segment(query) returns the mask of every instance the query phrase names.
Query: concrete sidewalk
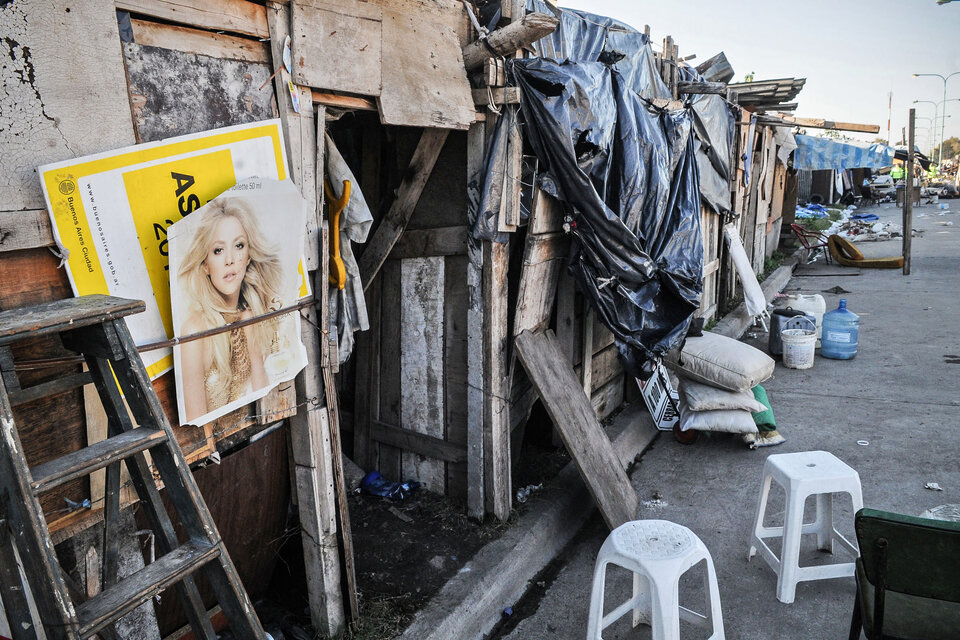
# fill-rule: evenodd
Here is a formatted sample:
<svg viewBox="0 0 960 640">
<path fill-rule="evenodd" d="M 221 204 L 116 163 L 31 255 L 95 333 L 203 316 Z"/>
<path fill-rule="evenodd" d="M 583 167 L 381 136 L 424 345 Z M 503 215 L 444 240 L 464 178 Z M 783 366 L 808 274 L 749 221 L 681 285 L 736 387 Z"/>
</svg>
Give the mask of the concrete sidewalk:
<svg viewBox="0 0 960 640">
<path fill-rule="evenodd" d="M 764 460 L 769 454 L 822 449 L 833 453 L 859 471 L 866 506 L 916 515 L 942 503 L 960 503 L 959 425 L 960 401 L 956 388 L 960 372 L 960 301 L 956 288 L 960 265 L 960 200 L 952 200 L 946 213 L 932 204 L 914 209 L 914 228 L 925 233 L 913 239 L 912 276 L 903 276 L 900 270 L 858 270 L 822 262 L 799 267 L 785 292 L 822 293 L 831 311 L 844 296 L 850 309 L 861 316 L 859 352 L 850 362 L 817 357 L 813 369 L 799 371 L 778 367 L 766 386 L 785 445 L 751 451 L 736 437 L 723 434 L 702 435 L 693 445 L 680 445 L 668 434 L 659 435 L 631 476 L 642 501 L 641 517 L 675 521 L 691 528 L 710 549 L 717 570 L 727 637 L 745 640 L 847 637 L 855 587 L 853 577 L 799 584 L 795 603 L 783 605 L 775 597 L 776 577 L 759 557 L 747 562 L 748 541 Z M 585 637 L 594 560 L 607 531 L 596 514 L 553 566 L 537 577 L 533 593 L 512 605 L 516 613 L 491 637 L 530 640 Z M 649 637 L 649 627 L 630 630 L 628 615 L 605 632 L 605 639 Z M 869 257 L 901 254 L 901 239 L 857 245 Z M 608 573 L 608 601 L 629 595 L 630 578 L 624 573 Z M 850 500 L 840 500 L 837 518 L 842 533 L 853 536 Z M 681 599 L 691 595 L 690 606 L 700 610 L 699 579 L 681 581 Z M 821 562 L 827 558 L 805 539 L 800 564 Z M 863 209 L 899 223 L 900 211 L 889 204 Z M 706 638 L 705 630 L 682 627 L 682 638 Z M 751 342 L 765 351 L 766 333 L 757 333 Z M 943 492 L 923 488 L 926 482 L 938 482 Z M 774 509 L 782 509 L 782 494 L 774 493 Z M 846 289 L 843 295 L 824 292 L 836 287 Z"/>
</svg>

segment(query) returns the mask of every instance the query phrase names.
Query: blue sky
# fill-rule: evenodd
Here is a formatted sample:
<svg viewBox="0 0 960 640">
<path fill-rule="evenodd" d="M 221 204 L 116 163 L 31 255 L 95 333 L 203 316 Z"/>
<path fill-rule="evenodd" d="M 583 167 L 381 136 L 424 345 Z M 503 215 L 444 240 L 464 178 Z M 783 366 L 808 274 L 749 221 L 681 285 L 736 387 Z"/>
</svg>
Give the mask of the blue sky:
<svg viewBox="0 0 960 640">
<path fill-rule="evenodd" d="M 697 54 L 694 65 L 723 50 L 740 81 L 752 70 L 757 80 L 787 77 L 805 77 L 808 81 L 798 97 L 797 116 L 880 125 L 879 137 L 887 137 L 888 93 L 892 91 L 891 138 L 897 143 L 911 107 L 917 108 L 917 141 L 922 151 L 927 152 L 933 139 L 929 136 L 935 105 L 925 103 L 913 104 L 913 100 L 942 101 L 944 85 L 940 77 L 913 78 L 912 73 L 937 73 L 945 76 L 960 70 L 960 0 L 940 6 L 933 0 L 875 0 L 870 2 L 843 0 L 808 0 L 802 3 L 749 0 L 729 3 L 716 0 L 683 0 L 676 2 L 637 0 L 560 0 L 560 5 L 616 18 L 640 30 L 648 23 L 656 50 L 666 35 L 672 35 L 682 57 Z M 960 101 L 948 101 L 960 97 L 960 72 L 947 81 L 945 137 L 960 136 Z M 871 141 L 875 136 L 858 136 Z M 939 141 L 939 120 L 935 131 Z"/>
</svg>

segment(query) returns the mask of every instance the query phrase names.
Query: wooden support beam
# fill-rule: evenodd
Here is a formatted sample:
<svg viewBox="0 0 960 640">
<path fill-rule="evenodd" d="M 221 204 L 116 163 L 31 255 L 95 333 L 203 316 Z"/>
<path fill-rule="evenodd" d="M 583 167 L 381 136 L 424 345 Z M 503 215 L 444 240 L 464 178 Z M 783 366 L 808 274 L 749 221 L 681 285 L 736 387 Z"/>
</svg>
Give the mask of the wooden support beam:
<svg viewBox="0 0 960 640">
<path fill-rule="evenodd" d="M 462 462 L 467 459 L 466 448 L 449 442 L 444 439 L 420 433 L 376 420 L 371 422 L 371 438 L 376 441 L 388 444 L 399 449 L 431 458 L 456 463 Z"/>
<path fill-rule="evenodd" d="M 389 259 L 417 258 L 459 255 L 467 254 L 469 228 L 465 225 L 418 230 L 408 230 L 400 237 L 389 255 Z"/>
<path fill-rule="evenodd" d="M 519 87 L 500 87 L 486 89 L 488 88 L 473 89 L 472 94 L 475 105 L 480 106 L 485 106 L 492 104 L 497 106 L 507 104 L 520 104 L 521 100 L 521 91 Z"/>
<path fill-rule="evenodd" d="M 712 94 L 725 95 L 727 90 L 727 84 L 719 82 L 678 82 L 678 94 Z"/>
<path fill-rule="evenodd" d="M 559 202 L 537 188 L 529 223 L 521 270 L 513 333 L 514 337 L 525 330 L 539 331 L 548 327 L 556 296 L 561 269 L 567 258 L 569 243 L 567 236 L 558 229 L 562 221 L 562 209 Z"/>
<path fill-rule="evenodd" d="M 300 96 L 301 114 L 294 110 L 282 71 L 276 78 L 276 93 L 293 179 L 310 205 L 305 242 L 308 269 L 322 268 L 319 277 L 314 278 L 315 289 L 321 296 L 321 314 L 313 308 L 302 309 L 301 336 L 308 355 L 308 366 L 296 377 L 294 405 L 303 405 L 291 418 L 291 446 L 295 468 L 296 488 L 307 579 L 309 609 L 313 626 L 323 634 L 334 636 L 344 631 L 345 623 L 340 552 L 336 512 L 334 465 L 327 408 L 323 406 L 324 391 L 320 366 L 324 362 L 325 336 L 317 334 L 315 326 L 325 326 L 327 308 L 323 301 L 327 280 L 325 271 L 327 260 L 319 260 L 321 243 L 322 195 L 318 198 L 316 186 L 323 175 L 323 155 L 324 110 L 319 108 L 315 120 L 309 89 L 303 89 Z M 266 16 L 271 37 L 271 52 L 278 67 L 282 54 L 282 44 L 289 31 L 289 7 L 273 2 L 267 4 Z"/>
<path fill-rule="evenodd" d="M 467 286 L 468 292 L 467 327 L 467 510 L 470 517 L 482 520 L 486 512 L 485 503 L 484 426 L 484 304 L 482 271 L 483 265 L 483 252 L 480 240 L 470 238 L 468 242 Z M 467 141 L 467 184 L 476 184 L 482 174 L 485 148 L 486 123 L 477 123 L 468 130 Z"/>
<path fill-rule="evenodd" d="M 848 131 L 875 134 L 879 132 L 879 125 L 850 123 L 833 121 L 820 118 L 802 118 L 793 116 L 788 114 L 779 113 L 775 115 L 785 122 L 795 126 L 823 129 Z"/>
<path fill-rule="evenodd" d="M 223 59 L 228 59 L 267 64 L 271 64 L 270 46 L 268 42 L 216 33 L 211 31 L 154 22 L 133 18 L 131 22 L 135 42 L 142 45 L 158 47 Z"/>
<path fill-rule="evenodd" d="M 506 156 L 504 180 L 500 213 L 498 220 L 498 231 L 503 232 L 515 232 L 520 222 L 521 215 L 522 175 L 522 166 L 523 144 L 518 117 L 518 111 L 516 107 L 511 107 L 506 115 L 508 128 L 507 137 L 508 142 Z"/>
<path fill-rule="evenodd" d="M 464 67 L 469 70 L 479 67 L 488 58 L 508 55 L 552 33 L 559 24 L 559 20 L 552 15 L 541 13 L 528 13 L 519 20 L 494 31 L 487 36 L 485 44 L 483 40 L 478 40 L 463 48 Z"/>
<path fill-rule="evenodd" d="M 904 200 L 902 216 L 902 251 L 904 258 L 902 270 L 903 275 L 910 275 L 911 267 L 913 204 L 915 130 L 915 109 L 911 108 L 908 113 L 908 140 L 906 170 L 904 185 Z"/>
<path fill-rule="evenodd" d="M 260 38 L 270 38 L 270 33 L 265 12 L 263 6 L 246 0 L 117 0 L 115 4 L 118 10 L 124 10 L 136 15 L 145 15 L 199 28 L 214 31 L 223 31 L 253 36 Z"/>
<path fill-rule="evenodd" d="M 313 102 L 325 106 L 343 109 L 373 111 L 377 111 L 376 101 L 372 99 L 356 96 L 344 95 L 313 90 L 311 94 Z"/>
<path fill-rule="evenodd" d="M 409 166 L 397 191 L 397 196 L 389 210 L 384 216 L 372 237 L 368 241 L 365 249 L 359 260 L 359 266 L 364 292 L 368 289 L 408 223 L 449 133 L 446 129 L 424 129 Z"/>
<path fill-rule="evenodd" d="M 483 437 L 486 510 L 502 521 L 507 521 L 512 503 L 511 454 L 509 407 L 510 383 L 508 372 L 508 326 L 507 319 L 509 244 L 483 240 L 483 390 Z"/>
<path fill-rule="evenodd" d="M 559 430 L 566 446 L 598 506 L 605 521 L 611 530 L 622 524 L 638 517 L 639 500 L 617 457 L 609 440 L 598 420 L 587 396 L 583 391 L 571 367 L 565 361 L 558 342 L 550 330 L 540 334 L 525 332 L 516 338 L 516 346 L 519 357 L 538 392 L 553 422 Z"/>
</svg>

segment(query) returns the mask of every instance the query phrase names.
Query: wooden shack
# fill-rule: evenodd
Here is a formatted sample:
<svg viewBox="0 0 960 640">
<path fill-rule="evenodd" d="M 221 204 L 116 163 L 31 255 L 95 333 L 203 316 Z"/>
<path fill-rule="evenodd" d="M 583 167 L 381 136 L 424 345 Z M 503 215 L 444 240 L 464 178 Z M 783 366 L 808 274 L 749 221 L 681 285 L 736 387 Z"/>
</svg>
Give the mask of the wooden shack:
<svg viewBox="0 0 960 640">
<path fill-rule="evenodd" d="M 510 146 L 513 189 L 505 191 L 499 223 L 507 243 L 471 240 L 467 214 L 471 184 L 477 181 L 491 127 L 520 102 L 517 88 L 505 87 L 502 64 L 475 44 L 478 35 L 462 3 L 456 0 L 266 0 L 54 0 L 40 4 L 16 0 L 4 6 L 0 20 L 5 35 L 0 150 L 6 171 L 0 186 L 0 309 L 11 309 L 73 295 L 57 251 L 35 169 L 47 163 L 189 133 L 280 117 L 291 177 L 312 207 L 305 257 L 315 285 L 315 304 L 301 310 L 310 365 L 295 382 L 200 429 L 176 425 L 178 437 L 247 587 L 254 594 L 273 569 L 272 543 L 283 528 L 288 500 L 298 504 L 313 623 L 318 630 L 334 636 L 357 610 L 341 454 L 391 479 L 416 479 L 432 491 L 461 499 L 471 517 L 508 519 L 512 505 L 511 465 L 538 394 L 517 362 L 512 339 L 525 330 L 553 329 L 599 418 L 613 413 L 636 388 L 624 375 L 611 332 L 598 322 L 564 268 L 569 244 L 559 204 L 535 188 L 523 193 L 524 149 L 517 137 Z M 371 329 L 359 334 L 352 358 L 340 365 L 328 318 L 327 255 L 328 230 L 323 193 L 325 132 L 332 137 L 353 171 L 375 219 L 367 245 L 357 248 Z M 740 124 L 732 209 L 757 272 L 776 241 L 788 180 L 769 127 L 752 127 L 746 110 Z M 106 419 L 90 395 L 79 389 L 16 409 L 29 461 L 36 464 L 105 437 Z M 42 502 L 55 541 L 65 541 L 98 524 L 103 480 L 69 482 Z M 736 282 L 723 248 L 721 214 L 703 207 L 704 291 L 699 314 L 709 320 L 735 294 Z M 77 363 L 54 341 L 39 340 L 13 352 L 14 366 L 23 381 L 40 382 Z M 494 42 L 505 56 L 524 55 L 523 46 L 557 24 L 553 16 L 526 16 L 523 0 L 503 1 L 502 30 L 513 23 L 516 35 Z M 677 94 L 678 48 L 669 38 L 657 56 L 664 79 Z M 171 421 L 176 422 L 172 373 L 153 383 Z M 160 622 L 166 636 L 184 622 L 173 612 Z M 743 149 L 753 149 L 750 187 L 744 179 Z M 293 68 L 283 69 L 283 43 L 290 36 Z M 522 206 L 530 209 L 527 224 L 520 224 Z M 92 509 L 64 508 L 88 500 Z M 204 465 L 216 453 L 220 464 Z"/>
</svg>

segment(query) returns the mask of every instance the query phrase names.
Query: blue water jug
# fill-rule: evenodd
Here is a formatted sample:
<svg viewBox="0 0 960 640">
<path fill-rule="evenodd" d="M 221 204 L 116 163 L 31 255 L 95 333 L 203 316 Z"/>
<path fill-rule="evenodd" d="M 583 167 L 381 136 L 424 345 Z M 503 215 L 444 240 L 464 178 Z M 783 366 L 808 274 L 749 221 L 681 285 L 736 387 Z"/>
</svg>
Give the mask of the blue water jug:
<svg viewBox="0 0 960 640">
<path fill-rule="evenodd" d="M 841 299 L 837 309 L 824 314 L 822 324 L 822 340 L 821 355 L 828 358 L 837 359 L 851 359 L 857 354 L 859 327 L 859 316 L 847 310 L 845 299 Z"/>
</svg>

